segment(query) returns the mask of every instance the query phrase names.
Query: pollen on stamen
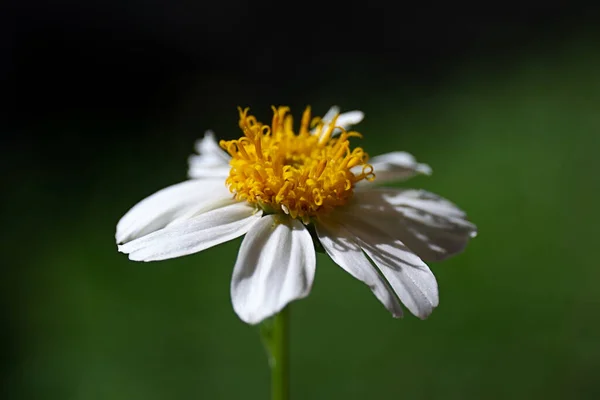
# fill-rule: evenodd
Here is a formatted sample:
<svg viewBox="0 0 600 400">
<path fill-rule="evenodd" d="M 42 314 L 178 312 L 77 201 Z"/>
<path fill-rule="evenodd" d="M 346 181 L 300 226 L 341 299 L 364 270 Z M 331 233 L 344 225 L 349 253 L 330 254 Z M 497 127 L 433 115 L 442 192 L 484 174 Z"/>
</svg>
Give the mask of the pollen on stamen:
<svg viewBox="0 0 600 400">
<path fill-rule="evenodd" d="M 239 125 L 244 135 L 240 139 L 220 142 L 220 146 L 231 155 L 231 170 L 225 183 L 238 200 L 243 200 L 256 205 L 270 212 L 282 212 L 307 223 L 312 219 L 330 212 L 337 207 L 345 205 L 352 197 L 354 186 L 361 180 L 373 180 L 375 176 L 372 166 L 368 162 L 368 156 L 361 147 L 351 149 L 349 141 L 350 137 L 363 137 L 357 132 L 347 132 L 341 127 L 335 126 L 337 115 L 331 122 L 325 123 L 318 117 L 312 118 L 309 106 L 303 113 L 300 128 L 297 135 L 293 129 L 293 120 L 288 107 L 273 108 L 273 118 L 270 126 L 261 123 L 253 116 L 248 114 L 249 109 L 239 109 Z M 335 136 L 335 131 L 342 131 L 339 135 Z"/>
</svg>

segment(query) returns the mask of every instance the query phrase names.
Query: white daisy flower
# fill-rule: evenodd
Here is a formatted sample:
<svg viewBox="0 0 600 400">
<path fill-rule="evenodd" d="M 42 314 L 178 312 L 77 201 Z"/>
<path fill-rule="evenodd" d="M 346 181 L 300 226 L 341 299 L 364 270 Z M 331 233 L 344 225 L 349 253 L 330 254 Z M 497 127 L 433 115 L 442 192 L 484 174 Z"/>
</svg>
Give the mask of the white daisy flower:
<svg viewBox="0 0 600 400">
<path fill-rule="evenodd" d="M 231 296 L 234 310 L 243 321 L 253 325 L 279 312 L 290 302 L 307 296 L 312 288 L 316 264 L 315 245 L 320 245 L 336 264 L 369 287 L 380 302 L 396 317 L 402 316 L 401 302 L 417 317 L 425 319 L 438 304 L 438 289 L 436 279 L 424 261 L 437 261 L 462 251 L 470 239 L 476 235 L 476 228 L 454 204 L 434 194 L 420 190 L 378 187 L 373 184 L 404 180 L 418 174 L 431 174 L 429 165 L 419 163 L 409 153 L 393 152 L 369 159 L 361 147 L 350 148 L 349 138 L 361 135 L 347 129 L 363 119 L 362 111 L 342 113 L 334 106 L 322 119 L 312 119 L 309 107 L 304 113 L 298 134 L 293 129 L 288 107 L 275 108 L 271 125 L 262 124 L 246 110 L 240 110 L 240 126 L 244 135 L 239 139 L 217 143 L 211 131 L 196 143 L 197 154 L 190 157 L 188 174 L 191 179 L 161 190 L 135 205 L 118 223 L 116 235 L 119 250 L 135 261 L 154 261 L 189 255 L 244 235 L 234 268 L 231 285 Z"/>
</svg>

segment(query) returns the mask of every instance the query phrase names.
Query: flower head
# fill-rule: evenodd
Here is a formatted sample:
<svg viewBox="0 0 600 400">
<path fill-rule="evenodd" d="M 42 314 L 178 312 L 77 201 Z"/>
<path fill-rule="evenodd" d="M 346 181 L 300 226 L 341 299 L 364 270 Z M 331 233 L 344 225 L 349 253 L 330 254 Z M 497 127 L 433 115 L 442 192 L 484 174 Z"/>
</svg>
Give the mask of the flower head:
<svg viewBox="0 0 600 400">
<path fill-rule="evenodd" d="M 246 201 L 270 212 L 283 212 L 308 224 L 312 217 L 329 213 L 337 207 L 345 205 L 351 197 L 355 186 L 361 180 L 374 178 L 373 169 L 367 162 L 368 157 L 361 147 L 350 149 L 349 137 L 361 135 L 355 132 L 343 132 L 335 137 L 333 135 L 337 116 L 328 124 L 317 118 L 312 120 L 314 129 L 311 133 L 308 126 L 311 120 L 310 107 L 305 110 L 298 134 L 294 133 L 292 118 L 287 107 L 280 107 L 277 109 L 273 108 L 274 114 L 271 126 L 260 124 L 253 115 L 248 115 L 248 109 L 240 110 L 240 127 L 245 135 L 237 140 L 223 141 L 219 144 L 231 155 L 231 168 L 226 184 L 237 200 Z M 353 171 L 353 167 L 361 166 L 361 170 L 357 175 Z"/>
<path fill-rule="evenodd" d="M 430 166 L 418 163 L 409 153 L 393 152 L 370 159 L 362 148 L 350 146 L 350 139 L 362 135 L 347 128 L 363 120 L 363 113 L 356 111 L 341 114 L 335 106 L 322 118 L 311 118 L 310 107 L 304 112 L 298 131 L 294 131 L 292 118 L 287 107 L 273 108 L 273 118 L 270 125 L 260 123 L 245 109 L 239 109 L 242 137 L 236 140 L 216 142 L 211 131 L 195 144 L 198 154 L 189 158 L 189 180 L 163 189 L 134 206 L 118 223 L 116 237 L 121 252 L 128 253 L 131 260 L 148 261 L 167 259 L 195 253 L 245 234 L 233 272 L 231 294 L 234 309 L 243 321 L 254 324 L 278 312 L 291 301 L 307 296 L 312 286 L 316 264 L 313 235 L 336 264 L 369 286 L 375 295 L 394 316 L 402 316 L 400 301 L 415 315 L 425 319 L 438 304 L 438 290 L 435 278 L 423 260 L 440 260 L 463 250 L 470 238 L 475 236 L 476 228 L 454 204 L 440 197 L 421 190 L 382 188 L 372 184 L 406 179 L 417 174 L 431 174 Z"/>
</svg>

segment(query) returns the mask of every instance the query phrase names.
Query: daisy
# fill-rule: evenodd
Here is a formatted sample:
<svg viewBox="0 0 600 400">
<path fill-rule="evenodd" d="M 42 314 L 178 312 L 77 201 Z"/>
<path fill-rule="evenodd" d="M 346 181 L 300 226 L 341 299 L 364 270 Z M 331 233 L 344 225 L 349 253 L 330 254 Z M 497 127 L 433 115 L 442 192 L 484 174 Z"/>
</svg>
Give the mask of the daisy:
<svg viewBox="0 0 600 400">
<path fill-rule="evenodd" d="M 116 238 L 119 250 L 135 261 L 156 261 L 189 255 L 244 235 L 234 268 L 231 284 L 231 298 L 235 312 L 245 323 L 256 324 L 280 311 L 290 302 L 307 296 L 312 288 L 316 265 L 315 246 L 323 249 L 336 264 L 369 287 L 380 302 L 396 317 L 402 316 L 401 302 L 411 313 L 424 320 L 438 304 L 438 287 L 435 277 L 424 261 L 439 261 L 463 250 L 470 238 L 476 236 L 476 228 L 452 202 L 422 190 L 379 187 L 374 185 L 403 180 L 419 174 L 431 175 L 431 168 L 404 152 L 392 152 L 369 159 L 362 147 L 351 147 L 349 140 L 362 135 L 347 129 L 364 119 L 361 111 L 342 113 L 335 106 L 322 118 L 311 118 L 310 107 L 305 110 L 297 134 L 288 107 L 273 108 L 274 115 L 270 125 L 261 123 L 245 109 L 240 109 L 239 125 L 243 133 L 241 139 L 217 142 L 211 131 L 196 143 L 197 154 L 189 158 L 189 180 L 163 189 L 143 200 L 126 213 L 117 225 Z"/>
</svg>

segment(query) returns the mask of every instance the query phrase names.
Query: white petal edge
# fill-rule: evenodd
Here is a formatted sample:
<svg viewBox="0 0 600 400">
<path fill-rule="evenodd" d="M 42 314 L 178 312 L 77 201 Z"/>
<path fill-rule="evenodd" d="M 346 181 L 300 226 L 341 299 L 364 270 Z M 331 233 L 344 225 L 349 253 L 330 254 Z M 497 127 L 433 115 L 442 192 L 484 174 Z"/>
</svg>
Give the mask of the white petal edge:
<svg viewBox="0 0 600 400">
<path fill-rule="evenodd" d="M 338 224 L 321 220 L 316 225 L 317 236 L 326 252 L 335 263 L 356 279 L 366 284 L 371 290 L 376 297 L 395 318 L 402 317 L 403 313 L 399 302 L 397 296 L 385 280 L 367 258 L 358 244 L 356 244 L 351 233 L 345 228 Z"/>
<path fill-rule="evenodd" d="M 256 324 L 280 311 L 291 301 L 306 297 L 310 292 L 314 278 L 316 263 L 316 257 L 311 235 L 302 223 L 284 216 L 269 215 L 264 217 L 253 226 L 243 239 L 233 273 L 231 285 L 231 297 L 234 310 L 243 321 L 249 324 Z"/>
<path fill-rule="evenodd" d="M 343 224 L 356 238 L 356 243 L 360 246 L 379 269 L 402 302 L 412 314 L 421 319 L 426 319 L 439 303 L 439 296 L 437 282 L 429 267 L 416 255 L 409 250 L 403 243 L 375 227 L 367 224 L 360 220 L 347 215 Z"/>
<path fill-rule="evenodd" d="M 359 186 L 403 181 L 419 174 L 426 175 L 432 175 L 432 170 L 429 165 L 417 162 L 414 156 L 406 152 L 397 151 L 376 156 L 370 159 L 369 163 L 373 168 L 376 177 L 375 180 L 370 182 L 366 180 L 361 181 L 357 184 Z M 353 173 L 357 174 L 362 172 L 362 166 L 353 168 Z"/>
<path fill-rule="evenodd" d="M 355 192 L 353 201 L 340 213 L 358 218 L 368 224 L 375 226 L 389 235 L 400 240 L 415 253 L 425 261 L 440 261 L 463 251 L 470 240 L 476 236 L 477 230 L 476 226 L 466 219 L 466 214 L 450 201 L 427 191 L 410 189 L 373 188 L 369 191 L 363 190 Z"/>
<path fill-rule="evenodd" d="M 357 110 L 341 113 L 338 117 L 336 121 L 336 126 L 346 129 L 350 128 L 352 126 L 356 125 L 361 122 L 364 118 L 364 112 Z"/>
<path fill-rule="evenodd" d="M 233 197 L 227 188 L 223 179 L 207 179 L 205 180 L 189 180 L 164 188 L 144 199 L 132 207 L 118 222 L 115 237 L 117 243 L 124 243 L 162 228 L 185 215 L 191 215 L 218 207 Z"/>
<path fill-rule="evenodd" d="M 197 140 L 194 147 L 198 154 L 191 155 L 188 159 L 188 176 L 191 178 L 197 178 L 218 177 L 225 178 L 229 175 L 230 167 L 229 162 L 231 158 L 218 144 L 212 131 L 207 131 L 203 138 Z"/>
<path fill-rule="evenodd" d="M 334 115 L 340 114 L 340 109 L 339 107 L 334 105 L 335 106 L 330 107 L 330 108 L 321 119 L 325 122 L 329 122 L 336 116 Z"/>
<path fill-rule="evenodd" d="M 189 255 L 244 235 L 262 217 L 262 211 L 245 203 L 236 203 L 210 211 L 160 230 L 120 246 L 119 251 L 129 254 L 129 259 L 137 261 L 156 261 Z"/>
<path fill-rule="evenodd" d="M 347 131 L 350 127 L 359 123 L 364 119 L 364 114 L 362 111 L 356 110 L 340 113 L 340 108 L 337 106 L 332 106 L 328 111 L 322 118 L 324 125 L 320 132 L 326 132 L 329 127 L 330 123 L 337 114 L 339 115 L 336 121 L 336 127 L 340 127 Z M 341 130 L 336 128 L 331 135 L 336 135 L 342 132 Z M 317 133 L 315 129 L 311 132 L 314 134 Z"/>
</svg>

